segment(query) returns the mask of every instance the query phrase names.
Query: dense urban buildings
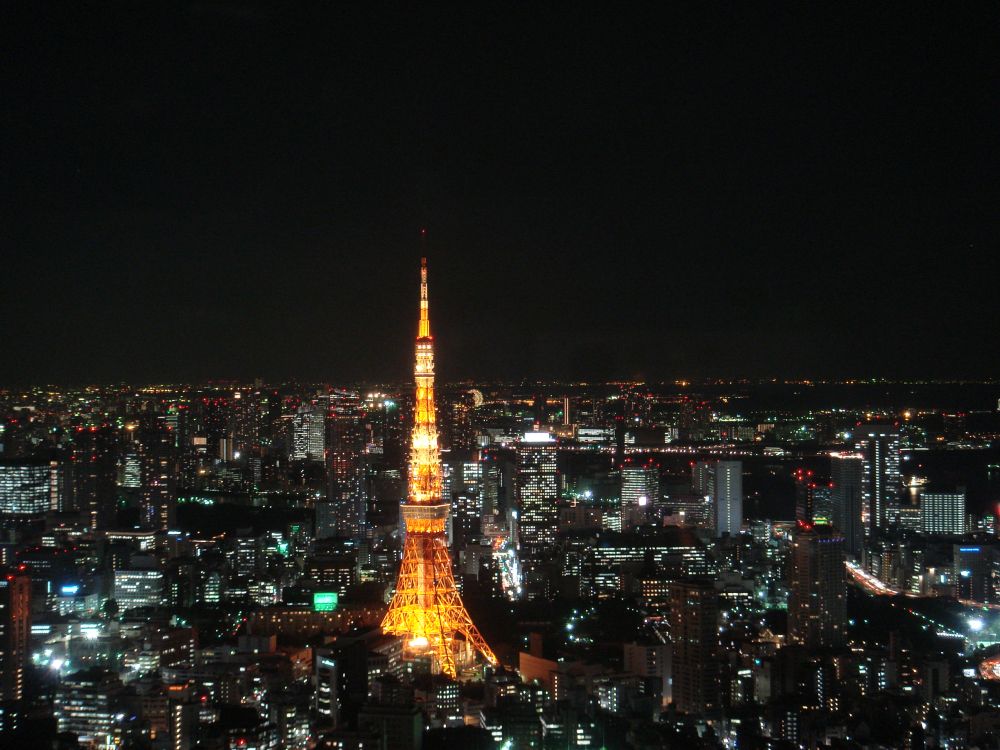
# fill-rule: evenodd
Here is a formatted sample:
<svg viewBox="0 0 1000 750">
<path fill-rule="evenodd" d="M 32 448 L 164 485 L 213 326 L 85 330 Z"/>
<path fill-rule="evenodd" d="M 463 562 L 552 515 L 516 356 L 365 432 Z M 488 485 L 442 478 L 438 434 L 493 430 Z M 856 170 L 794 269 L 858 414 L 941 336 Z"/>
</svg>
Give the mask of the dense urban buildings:
<svg viewBox="0 0 1000 750">
<path fill-rule="evenodd" d="M 33 0 L 2 8 L 0 290 L 0 750 L 1000 750 L 1000 260 L 1000 150 L 997 146 L 998 8 L 990 3 L 823 3 L 468 4 L 276 3 L 257 0 L 74 3 Z M 433 334 L 427 268 L 433 269 Z"/>
<path fill-rule="evenodd" d="M 2 419 L 0 581 L 1 732 L 13 742 L 27 733 L 85 747 L 106 746 L 349 748 L 480 744 L 484 747 L 684 747 L 698 734 L 708 746 L 834 746 L 848 736 L 925 748 L 993 737 L 984 717 L 1000 683 L 1000 590 L 998 385 L 886 385 L 878 407 L 862 384 L 828 384 L 808 406 L 773 411 L 773 384 L 464 384 L 435 387 L 431 338 L 421 322 L 416 385 L 222 384 L 0 391 Z M 323 443 L 298 454 L 304 416 L 321 414 Z M 934 401 L 976 398 L 961 420 Z M 891 721 L 873 722 L 873 706 L 892 706 Z M 445 448 L 437 427 L 442 414 L 450 415 Z"/>
</svg>

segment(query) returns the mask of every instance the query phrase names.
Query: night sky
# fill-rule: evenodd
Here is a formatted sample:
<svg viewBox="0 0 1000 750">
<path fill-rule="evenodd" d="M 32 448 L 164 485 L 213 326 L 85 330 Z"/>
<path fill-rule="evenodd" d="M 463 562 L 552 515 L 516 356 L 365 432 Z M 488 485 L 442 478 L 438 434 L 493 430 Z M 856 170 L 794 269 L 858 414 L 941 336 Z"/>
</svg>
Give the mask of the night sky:
<svg viewBox="0 0 1000 750">
<path fill-rule="evenodd" d="M 717 376 L 997 376 L 1000 372 L 1000 182 L 1000 10 L 996 4 L 724 4 L 626 14 L 618 4 L 495 4 L 430 11 L 413 4 L 393 12 L 320 3 L 6 3 L 2 11 L 0 164 L 0 384 L 264 377 L 340 381 L 406 378 L 411 366 L 422 226 L 428 227 L 432 315 L 441 374 L 449 378 L 662 378 Z"/>
</svg>

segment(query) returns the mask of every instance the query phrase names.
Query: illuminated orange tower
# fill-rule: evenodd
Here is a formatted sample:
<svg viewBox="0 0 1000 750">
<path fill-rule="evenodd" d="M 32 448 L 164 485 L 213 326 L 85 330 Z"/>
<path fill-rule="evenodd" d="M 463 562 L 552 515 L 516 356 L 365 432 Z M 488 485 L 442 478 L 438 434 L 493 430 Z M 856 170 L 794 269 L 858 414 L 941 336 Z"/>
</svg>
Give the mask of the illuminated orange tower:
<svg viewBox="0 0 1000 750">
<path fill-rule="evenodd" d="M 401 521 L 405 526 L 405 542 L 395 593 L 382 624 L 383 632 L 402 637 L 404 658 L 431 657 L 434 670 L 455 678 L 459 668 L 471 665 L 477 651 L 491 664 L 498 662 L 465 609 L 455 583 L 445 531 L 451 505 L 442 498 L 442 475 L 434 396 L 433 338 L 430 331 L 426 258 L 421 259 L 420 313 L 417 338 L 415 371 L 416 395 L 410 454 L 408 498 L 401 506 Z"/>
</svg>

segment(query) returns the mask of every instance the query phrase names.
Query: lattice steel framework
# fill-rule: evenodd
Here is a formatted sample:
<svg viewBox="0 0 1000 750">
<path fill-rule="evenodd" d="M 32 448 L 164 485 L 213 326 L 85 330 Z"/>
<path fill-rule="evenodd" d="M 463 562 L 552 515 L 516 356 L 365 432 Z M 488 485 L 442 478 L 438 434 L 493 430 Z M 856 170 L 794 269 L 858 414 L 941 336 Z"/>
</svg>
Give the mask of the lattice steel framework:
<svg viewBox="0 0 1000 750">
<path fill-rule="evenodd" d="M 434 393 L 433 337 L 430 332 L 426 257 L 421 262 L 420 315 L 416 345 L 416 397 L 410 454 L 408 500 L 401 506 L 401 522 L 406 530 L 403 555 L 394 596 L 382 624 L 383 632 L 402 637 L 404 659 L 430 655 L 434 669 L 454 678 L 461 666 L 471 663 L 477 651 L 492 665 L 498 661 L 469 616 L 456 587 L 444 530 L 451 505 L 441 499 L 442 485 Z"/>
</svg>

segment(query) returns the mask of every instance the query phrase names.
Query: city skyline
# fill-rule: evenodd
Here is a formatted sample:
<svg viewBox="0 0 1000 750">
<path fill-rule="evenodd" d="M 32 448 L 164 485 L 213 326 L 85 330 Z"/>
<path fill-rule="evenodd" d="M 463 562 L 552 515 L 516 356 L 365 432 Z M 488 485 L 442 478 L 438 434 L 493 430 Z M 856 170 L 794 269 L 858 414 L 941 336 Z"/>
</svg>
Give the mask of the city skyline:
<svg viewBox="0 0 1000 750">
<path fill-rule="evenodd" d="M 705 748 L 831 747 L 846 737 L 870 738 L 881 746 L 930 749 L 974 737 L 982 748 L 999 741 L 991 723 L 1000 693 L 1000 525 L 1000 384 L 591 384 L 547 382 L 520 386 L 439 386 L 423 267 L 413 382 L 383 389 L 300 383 L 0 390 L 0 671 L 4 676 L 0 739 L 87 749 L 112 745 L 140 750 L 155 742 L 181 750 L 211 745 L 250 750 L 359 750 L 375 742 L 391 748 L 687 748 L 700 739 Z"/>
<path fill-rule="evenodd" d="M 1000 270 L 1000 152 L 995 145 L 998 7 L 982 4 L 463 5 L 277 4 L 256 0 L 37 2 L 0 9 L 5 41 L 0 69 L 0 530 L 0 747 L 141 750 L 1000 750 L 1000 348 L 995 346 Z"/>
</svg>

